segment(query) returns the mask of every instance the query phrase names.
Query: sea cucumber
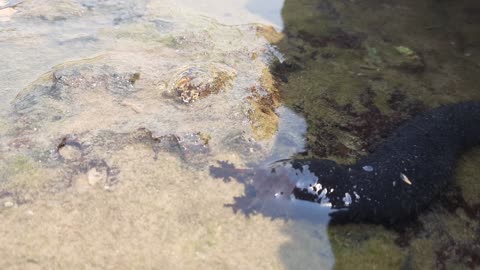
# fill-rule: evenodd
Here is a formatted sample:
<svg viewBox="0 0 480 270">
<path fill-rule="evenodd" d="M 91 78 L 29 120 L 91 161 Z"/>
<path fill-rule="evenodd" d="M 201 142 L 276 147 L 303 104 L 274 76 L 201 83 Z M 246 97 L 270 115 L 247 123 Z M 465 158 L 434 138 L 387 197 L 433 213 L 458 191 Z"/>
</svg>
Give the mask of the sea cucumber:
<svg viewBox="0 0 480 270">
<path fill-rule="evenodd" d="M 359 160 L 355 165 L 349 166 L 341 165 L 329 160 L 300 160 L 292 161 L 294 168 L 300 169 L 305 166 L 318 177 L 317 184 L 322 185 L 322 190 L 312 191 L 307 188 L 295 188 L 293 194 L 298 199 L 319 202 L 326 197 L 336 211 L 329 213 L 334 220 L 368 222 L 388 224 L 415 217 L 443 192 L 453 175 L 457 159 L 465 150 L 480 144 L 480 102 L 473 101 L 438 107 L 416 117 L 402 126 L 388 138 L 371 154 Z M 324 189 L 328 190 L 326 194 L 321 193 Z"/>
</svg>

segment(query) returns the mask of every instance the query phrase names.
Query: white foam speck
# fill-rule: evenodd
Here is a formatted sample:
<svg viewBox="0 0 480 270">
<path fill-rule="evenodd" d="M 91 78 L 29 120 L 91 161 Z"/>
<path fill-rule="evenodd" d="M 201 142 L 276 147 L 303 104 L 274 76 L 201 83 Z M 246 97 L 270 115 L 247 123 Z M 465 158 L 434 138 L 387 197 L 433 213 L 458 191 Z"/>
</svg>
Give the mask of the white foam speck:
<svg viewBox="0 0 480 270">
<path fill-rule="evenodd" d="M 352 199 L 349 193 L 345 193 L 345 198 L 344 196 L 343 200 L 345 204 L 345 206 L 349 206 L 352 202 Z"/>
<path fill-rule="evenodd" d="M 362 169 L 367 172 L 372 172 L 373 171 L 373 167 L 368 165 L 367 166 L 363 166 Z"/>
</svg>

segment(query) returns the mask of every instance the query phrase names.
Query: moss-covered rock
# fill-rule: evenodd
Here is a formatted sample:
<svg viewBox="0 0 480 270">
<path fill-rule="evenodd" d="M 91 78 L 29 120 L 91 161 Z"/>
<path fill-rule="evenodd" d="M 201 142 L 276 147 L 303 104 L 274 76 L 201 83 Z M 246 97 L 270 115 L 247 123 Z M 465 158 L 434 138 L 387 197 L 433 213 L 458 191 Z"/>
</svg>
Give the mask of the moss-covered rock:
<svg viewBox="0 0 480 270">
<path fill-rule="evenodd" d="M 456 175 L 457 182 L 461 188 L 463 197 L 468 204 L 472 207 L 480 207 L 480 179 L 479 175 L 480 153 L 480 148 L 476 148 L 471 151 L 465 154 L 459 162 L 457 170 L 457 177 Z"/>
<path fill-rule="evenodd" d="M 394 240 L 397 238 L 396 233 L 379 226 L 372 227 L 368 225 L 342 225 L 328 228 L 333 251 L 336 257 L 335 269 L 399 269 L 404 263 L 406 259 L 406 251 L 395 244 Z"/>
</svg>

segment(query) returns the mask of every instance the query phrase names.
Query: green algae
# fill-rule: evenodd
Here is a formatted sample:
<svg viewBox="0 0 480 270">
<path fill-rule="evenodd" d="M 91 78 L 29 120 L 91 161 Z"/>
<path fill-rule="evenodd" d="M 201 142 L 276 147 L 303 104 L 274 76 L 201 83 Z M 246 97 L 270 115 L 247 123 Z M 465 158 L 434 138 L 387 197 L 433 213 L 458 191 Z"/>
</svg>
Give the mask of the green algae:
<svg viewBox="0 0 480 270">
<path fill-rule="evenodd" d="M 480 95 L 476 88 L 478 80 L 474 74 L 480 70 L 467 59 L 451 50 L 451 44 L 440 40 L 431 32 L 439 29 L 422 29 L 410 30 L 431 16 L 435 22 L 440 15 L 435 11 L 426 16 L 418 16 L 422 9 L 429 8 L 430 4 L 403 3 L 412 7 L 406 11 L 400 6 L 382 6 L 383 12 L 381 16 L 368 16 L 372 10 L 367 7 L 373 3 L 360 3 L 347 5 L 333 1 L 305 1 L 286 1 L 283 11 L 283 16 L 285 23 L 285 38 L 277 42 L 281 51 L 286 53 L 286 62 L 275 67 L 276 72 L 285 83 L 279 87 L 286 104 L 304 114 L 309 127 L 307 138 L 309 156 L 334 159 L 345 162 L 353 162 L 403 122 L 424 110 L 444 104 L 453 103 L 465 100 L 480 99 Z M 406 17 L 398 24 L 391 24 L 388 16 L 395 16 L 397 11 Z M 381 24 L 384 30 L 380 32 L 375 29 Z M 472 36 L 474 32 L 465 32 L 465 36 Z M 380 119 L 376 124 L 370 122 Z M 442 3 L 440 9 L 446 8 Z"/>
<path fill-rule="evenodd" d="M 382 15 L 369 16 L 371 9 L 367 8 L 369 3 L 347 5 L 332 1 L 306 1 L 286 1 L 283 11 L 285 26 L 286 38 L 278 43 L 280 49 L 286 53 L 288 86 L 280 88 L 288 105 L 304 112 L 313 134 L 318 121 L 324 122 L 328 126 L 341 126 L 346 119 L 356 118 L 346 111 L 353 107 L 353 113 L 376 109 L 395 126 L 423 109 L 474 98 L 480 98 L 479 93 L 475 89 L 477 81 L 473 73 L 479 69 L 471 64 L 463 57 L 458 57 L 447 42 L 438 42 L 429 29 L 409 30 L 424 21 L 426 16 L 418 16 L 416 12 L 430 5 L 408 3 L 414 11 L 408 11 L 400 25 L 389 23 L 388 14 L 394 16 L 396 12 L 406 13 L 402 8 L 385 5 Z M 440 58 L 444 67 L 449 67 L 448 74 L 436 67 Z M 373 95 L 372 101 L 362 102 L 362 96 Z M 432 44 L 435 57 L 431 57 L 431 48 L 426 48 L 425 44 Z M 338 159 L 338 152 L 323 154 Z M 380 33 L 374 29 L 383 24 L 385 30 Z M 348 155 L 358 156 L 352 148 Z M 430 12 L 430 16 L 437 18 L 438 14 Z M 341 131 L 329 129 L 335 135 Z M 403 97 L 398 97 L 397 92 L 402 92 Z M 452 87 L 460 89 L 453 92 Z M 331 104 L 339 105 L 333 109 Z M 332 143 L 331 139 L 323 144 Z M 468 66 L 466 70 L 461 65 Z M 332 115 L 332 110 L 338 112 Z"/>
<path fill-rule="evenodd" d="M 340 225 L 329 227 L 329 234 L 336 260 L 335 269 L 397 269 L 405 263 L 405 257 L 406 251 L 395 245 L 394 241 L 397 237 L 395 233 L 380 226 L 373 227 L 366 225 Z"/>
<path fill-rule="evenodd" d="M 429 239 L 417 239 L 411 243 L 411 247 L 408 255 L 405 269 L 435 269 L 437 264 L 436 263 L 436 252 L 434 243 Z"/>
<path fill-rule="evenodd" d="M 414 269 L 436 269 L 444 267 L 449 270 L 454 265 L 461 268 L 466 268 L 473 263 L 474 258 L 480 249 L 478 233 L 479 229 L 478 221 L 472 217 L 467 215 L 463 209 L 458 208 L 453 213 L 440 208 L 436 208 L 431 212 L 425 214 L 420 217 L 420 221 L 423 225 L 423 229 L 411 240 L 408 247 L 412 259 L 413 265 L 410 266 Z"/>
<path fill-rule="evenodd" d="M 480 148 L 475 148 L 464 155 L 460 160 L 457 168 L 456 175 L 457 182 L 461 188 L 463 197 L 468 204 L 472 206 L 476 205 L 479 206 L 480 204 L 480 186 L 479 175 L 480 153 Z"/>
</svg>

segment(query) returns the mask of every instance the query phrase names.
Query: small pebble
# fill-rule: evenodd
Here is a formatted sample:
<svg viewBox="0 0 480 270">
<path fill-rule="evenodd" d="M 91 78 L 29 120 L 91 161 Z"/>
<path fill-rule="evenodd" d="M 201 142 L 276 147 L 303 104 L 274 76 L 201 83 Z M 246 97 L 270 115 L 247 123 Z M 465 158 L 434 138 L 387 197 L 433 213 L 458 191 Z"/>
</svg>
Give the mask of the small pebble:
<svg viewBox="0 0 480 270">
<path fill-rule="evenodd" d="M 4 207 L 9 208 L 13 207 L 14 205 L 15 204 L 11 201 L 7 201 L 4 203 Z"/>
</svg>

